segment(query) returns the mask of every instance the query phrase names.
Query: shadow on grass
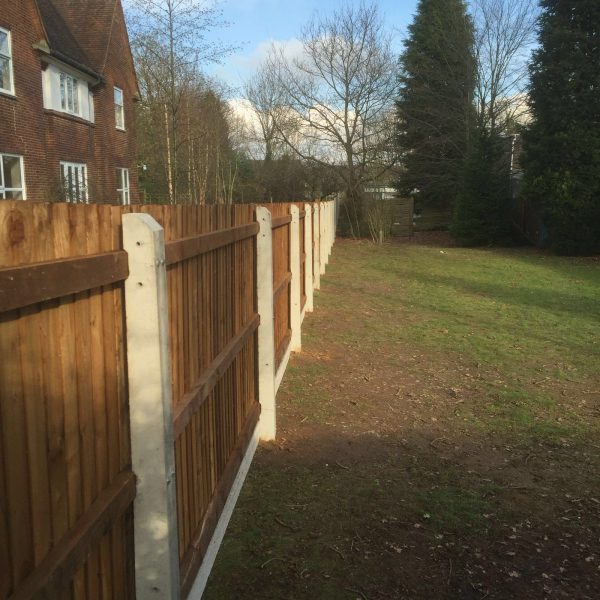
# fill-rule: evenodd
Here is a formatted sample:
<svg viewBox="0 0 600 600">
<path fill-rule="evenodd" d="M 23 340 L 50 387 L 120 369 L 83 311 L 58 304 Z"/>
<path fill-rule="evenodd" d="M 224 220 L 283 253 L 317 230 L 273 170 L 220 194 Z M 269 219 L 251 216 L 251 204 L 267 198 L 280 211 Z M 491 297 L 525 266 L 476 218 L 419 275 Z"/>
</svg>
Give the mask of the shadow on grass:
<svg viewBox="0 0 600 600">
<path fill-rule="evenodd" d="M 600 283 L 597 289 L 586 290 L 589 295 L 582 295 L 581 290 L 576 290 L 568 292 L 528 285 L 522 282 L 510 284 L 498 283 L 480 280 L 476 281 L 463 277 L 420 274 L 415 274 L 412 279 L 429 286 L 445 286 L 457 292 L 476 296 L 480 294 L 490 300 L 502 302 L 513 306 L 540 309 L 558 314 L 567 313 L 576 317 L 581 320 L 596 324 L 600 319 L 600 302 L 597 295 L 600 291 Z"/>
<path fill-rule="evenodd" d="M 204 598 L 310 599 L 493 598 L 559 597 L 587 598 L 600 584 L 597 565 L 586 558 L 599 551 L 594 497 L 600 493 L 592 473 L 572 472 L 575 463 L 583 464 L 583 455 L 573 448 L 553 449 L 548 462 L 540 455 L 527 461 L 503 449 L 510 438 L 433 438 L 429 430 L 411 431 L 405 436 L 341 435 L 333 429 L 311 428 L 311 435 L 289 447 L 262 446 L 244 489 Z M 574 507 L 569 498 L 579 499 Z"/>
</svg>

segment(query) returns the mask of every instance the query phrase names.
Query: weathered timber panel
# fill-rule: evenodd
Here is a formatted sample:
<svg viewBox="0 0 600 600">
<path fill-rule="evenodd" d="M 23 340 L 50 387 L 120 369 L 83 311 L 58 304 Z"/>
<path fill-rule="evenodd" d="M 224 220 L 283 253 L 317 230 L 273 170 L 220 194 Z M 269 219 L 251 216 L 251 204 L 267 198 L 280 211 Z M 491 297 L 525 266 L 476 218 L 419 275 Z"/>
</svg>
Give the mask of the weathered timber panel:
<svg viewBox="0 0 600 600">
<path fill-rule="evenodd" d="M 395 198 L 389 202 L 391 202 L 391 235 L 395 237 L 411 237 L 413 233 L 414 199 L 410 198 Z"/>
<path fill-rule="evenodd" d="M 276 227 L 278 218 L 289 217 L 291 204 L 284 203 L 266 205 L 273 215 L 274 226 L 272 242 L 273 246 L 273 273 L 274 307 L 275 360 L 276 369 L 279 367 L 291 340 L 291 290 L 290 279 L 291 275 L 290 262 L 290 241 L 291 223 Z"/>
<path fill-rule="evenodd" d="M 87 290 L 79 281 L 78 292 L 0 313 L 0 496 L 6 504 L 0 516 L 0 596 L 19 595 L 21 589 L 32 589 L 48 580 L 48 556 L 65 555 L 57 551 L 78 528 L 98 498 L 118 479 L 131 470 L 123 321 L 123 291 L 121 282 Z M 120 209 L 112 206 L 82 206 L 2 201 L 0 205 L 0 269 L 120 250 Z M 64 588 L 50 595 L 67 598 L 131 597 L 134 591 L 131 503 L 123 512 L 112 516 L 106 534 L 85 537 L 90 547 L 64 565 L 63 579 L 52 582 Z"/>
</svg>

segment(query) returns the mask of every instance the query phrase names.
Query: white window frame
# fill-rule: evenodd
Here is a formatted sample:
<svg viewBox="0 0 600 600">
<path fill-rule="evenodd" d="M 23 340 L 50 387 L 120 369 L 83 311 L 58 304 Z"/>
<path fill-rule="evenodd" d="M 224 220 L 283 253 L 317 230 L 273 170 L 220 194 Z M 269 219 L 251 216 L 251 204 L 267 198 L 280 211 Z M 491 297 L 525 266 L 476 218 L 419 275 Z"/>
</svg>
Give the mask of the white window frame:
<svg viewBox="0 0 600 600">
<path fill-rule="evenodd" d="M 130 189 L 129 174 L 129 169 L 125 168 L 117 168 L 117 189 L 118 199 L 121 205 L 131 205 Z"/>
<path fill-rule="evenodd" d="M 81 116 L 81 110 L 82 104 L 80 95 L 81 81 L 73 75 L 62 70 L 59 75 L 59 99 L 62 112 L 76 116 Z M 71 85 L 71 98 L 69 98 L 69 81 Z M 63 103 L 63 89 L 64 91 L 64 106 Z"/>
<path fill-rule="evenodd" d="M 114 85 L 115 118 L 115 122 L 117 130 L 125 131 L 125 117 L 124 98 L 124 94 L 122 89 Z M 118 102 L 117 97 L 120 93 L 120 103 Z"/>
<path fill-rule="evenodd" d="M 11 31 L 0 27 L 0 31 L 7 34 L 8 55 L 2 54 L 0 52 L 0 57 L 7 59 L 9 64 L 10 88 L 6 88 L 0 87 L 0 93 L 3 93 L 15 96 L 14 70 L 13 67 L 13 63 L 12 40 Z"/>
<path fill-rule="evenodd" d="M 22 196 L 22 200 L 26 200 L 25 174 L 23 157 L 19 155 L 4 153 L 0 153 L 0 200 L 6 199 L 6 192 L 21 192 Z M 4 157 L 14 158 L 18 158 L 20 163 L 21 179 L 22 188 L 8 188 L 4 187 L 4 172 L 3 163 Z"/>
<path fill-rule="evenodd" d="M 88 174 L 87 165 L 82 163 L 76 163 L 65 161 L 60 161 L 60 174 L 65 202 L 74 203 L 89 203 L 88 182 Z M 76 179 L 72 180 L 75 182 L 75 188 L 71 185 L 67 185 L 67 180 L 70 168 L 72 176 L 75 175 Z"/>
</svg>

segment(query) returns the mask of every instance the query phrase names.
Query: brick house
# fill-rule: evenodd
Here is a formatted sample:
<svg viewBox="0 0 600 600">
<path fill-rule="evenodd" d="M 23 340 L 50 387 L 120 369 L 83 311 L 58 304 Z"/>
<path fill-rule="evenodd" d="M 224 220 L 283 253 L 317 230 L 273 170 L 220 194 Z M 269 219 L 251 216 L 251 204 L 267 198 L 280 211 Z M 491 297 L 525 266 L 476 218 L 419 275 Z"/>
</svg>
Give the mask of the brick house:
<svg viewBox="0 0 600 600">
<path fill-rule="evenodd" d="M 0 198 L 45 201 L 97 202 L 126 204 L 139 201 L 136 159 L 134 102 L 139 94 L 121 0 L 0 0 Z"/>
</svg>

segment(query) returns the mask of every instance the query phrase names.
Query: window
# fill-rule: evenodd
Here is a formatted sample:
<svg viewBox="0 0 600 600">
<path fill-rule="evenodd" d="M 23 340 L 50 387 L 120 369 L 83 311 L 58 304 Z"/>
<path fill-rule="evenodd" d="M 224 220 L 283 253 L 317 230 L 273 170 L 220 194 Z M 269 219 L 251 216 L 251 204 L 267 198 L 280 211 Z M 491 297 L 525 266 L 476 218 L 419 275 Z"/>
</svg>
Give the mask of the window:
<svg viewBox="0 0 600 600">
<path fill-rule="evenodd" d="M 89 88 L 90 83 L 85 74 L 70 70 L 66 67 L 49 62 L 44 64 L 41 71 L 44 108 L 50 110 L 73 116 L 94 123 L 93 93 Z"/>
<path fill-rule="evenodd" d="M 10 31 L 0 28 L 0 90 L 14 95 L 12 56 Z"/>
<path fill-rule="evenodd" d="M 68 74 L 60 72 L 60 93 L 61 109 L 66 112 L 76 115 L 80 115 L 79 88 L 79 81 L 74 77 Z"/>
<path fill-rule="evenodd" d="M 123 92 L 120 88 L 116 87 L 114 89 L 115 113 L 116 128 L 123 130 L 125 129 L 125 117 L 124 113 Z"/>
<path fill-rule="evenodd" d="M 130 205 L 129 179 L 129 173 L 128 169 L 121 168 L 117 168 L 116 172 L 117 174 L 117 185 L 118 201 L 123 205 Z"/>
<path fill-rule="evenodd" d="M 64 199 L 67 201 L 77 203 L 77 202 L 88 203 L 89 201 L 87 185 L 87 172 L 86 165 L 82 164 L 66 162 L 60 162 Z"/>
<path fill-rule="evenodd" d="M 0 199 L 14 199 L 18 200 L 25 199 L 25 195 L 23 171 L 23 159 L 19 156 L 4 154 L 0 154 Z"/>
</svg>

